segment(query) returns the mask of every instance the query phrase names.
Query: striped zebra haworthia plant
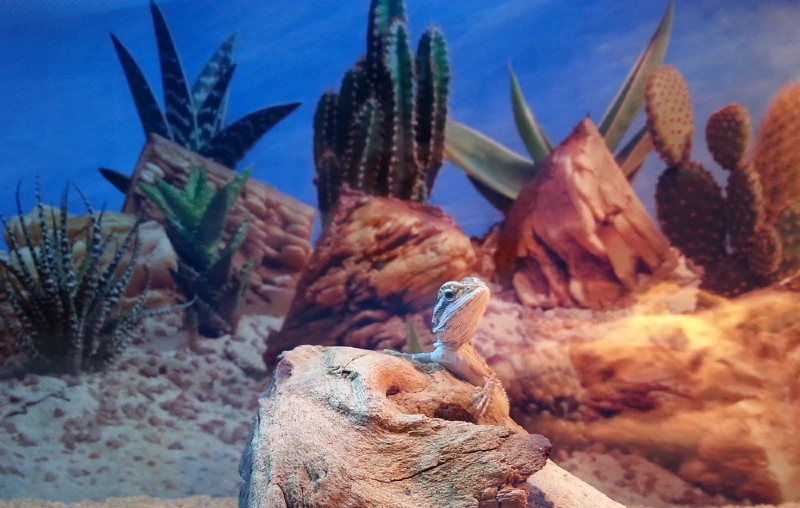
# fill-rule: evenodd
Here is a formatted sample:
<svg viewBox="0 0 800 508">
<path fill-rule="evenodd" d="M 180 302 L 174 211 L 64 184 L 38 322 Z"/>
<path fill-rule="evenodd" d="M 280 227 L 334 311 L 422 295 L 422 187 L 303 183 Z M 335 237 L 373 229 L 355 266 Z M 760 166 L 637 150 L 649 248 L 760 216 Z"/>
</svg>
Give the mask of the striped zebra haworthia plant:
<svg viewBox="0 0 800 508">
<path fill-rule="evenodd" d="M 160 63 L 165 109 L 163 113 L 144 75 L 129 52 L 112 33 L 111 37 L 133 97 L 145 135 L 155 133 L 226 167 L 234 168 L 261 137 L 299 106 L 298 102 L 265 108 L 251 113 L 228 125 L 227 121 L 229 88 L 236 66 L 232 59 L 237 33 L 227 38 L 211 57 L 190 89 L 164 16 L 155 2 L 151 0 L 150 6 L 154 24 Z M 111 169 L 101 168 L 100 173 L 120 190 L 126 193 L 130 183 L 129 177 Z"/>
<path fill-rule="evenodd" d="M 553 145 L 526 102 L 516 77 L 509 66 L 513 114 L 518 131 L 531 158 L 521 156 L 497 142 L 459 122 L 448 120 L 446 130 L 445 157 L 464 171 L 477 190 L 494 206 L 503 213 L 507 212 L 520 191 L 536 172 L 538 163 L 547 157 L 553 149 Z M 614 151 L 641 109 L 644 101 L 644 90 L 648 75 L 661 65 L 668 45 L 674 14 L 674 1 L 671 0 L 651 40 L 639 57 L 598 125 L 598 129 L 604 137 L 609 150 Z M 624 147 L 618 151 L 615 157 L 623 172 L 630 181 L 634 178 L 654 147 L 646 125 L 636 132 Z"/>
<path fill-rule="evenodd" d="M 47 213 L 41 199 L 40 187 L 37 180 L 36 191 L 37 224 L 24 225 L 18 185 L 17 190 L 17 205 L 24 244 L 20 244 L 5 218 L 0 215 L 9 245 L 9 257 L 0 257 L 2 272 L 0 288 L 8 305 L 0 305 L 0 319 L 31 362 L 30 366 L 39 371 L 77 373 L 103 371 L 128 347 L 144 320 L 188 307 L 192 302 L 170 307 L 152 310 L 145 309 L 149 284 L 126 313 L 123 307 L 122 298 L 132 278 L 139 259 L 138 221 L 115 251 L 107 267 L 100 266 L 105 253 L 117 239 L 112 236 L 104 239 L 102 233 L 103 212 L 96 213 L 81 192 L 90 221 L 85 240 L 85 257 L 78 267 L 74 264 L 73 253 L 74 242 L 68 237 L 67 188 L 63 192 L 58 215 L 53 208 Z M 31 238 L 37 228 L 41 237 L 40 244 L 35 246 Z M 124 257 L 130 250 L 130 258 L 125 266 Z"/>
<path fill-rule="evenodd" d="M 386 196 L 426 203 L 438 172 L 442 165 L 450 72 L 444 37 L 437 28 L 431 27 L 421 36 L 415 56 L 411 52 L 404 1 L 400 0 L 371 0 L 367 38 L 367 52 L 345 75 L 339 92 L 329 91 L 320 98 L 314 118 L 314 157 L 319 208 L 324 220 L 337 201 L 341 184 L 375 195 Z"/>
</svg>

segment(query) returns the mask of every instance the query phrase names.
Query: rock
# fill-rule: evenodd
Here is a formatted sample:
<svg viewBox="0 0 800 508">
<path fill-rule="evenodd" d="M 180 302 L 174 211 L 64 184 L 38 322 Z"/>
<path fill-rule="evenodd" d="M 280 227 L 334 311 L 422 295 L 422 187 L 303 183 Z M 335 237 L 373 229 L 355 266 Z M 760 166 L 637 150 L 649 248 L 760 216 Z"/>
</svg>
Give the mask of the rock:
<svg viewBox="0 0 800 508">
<path fill-rule="evenodd" d="M 272 365 L 280 352 L 302 344 L 341 345 L 369 348 L 395 346 L 377 342 L 371 329 L 382 324 L 392 316 L 399 316 L 432 308 L 440 285 L 449 280 L 457 280 L 470 274 L 476 260 L 470 241 L 461 231 L 452 219 L 437 208 L 387 197 L 374 197 L 349 189 L 343 189 L 329 222 L 323 230 L 307 268 L 303 275 L 281 331 L 270 339 L 265 361 Z"/>
<path fill-rule="evenodd" d="M 267 391 L 260 397 L 258 409 L 239 468 L 243 481 L 240 497 L 240 508 L 310 506 L 455 507 L 513 507 L 620 506 L 551 463 L 546 463 L 551 444 L 544 436 L 528 434 L 511 420 L 488 422 L 477 419 L 471 412 L 474 387 L 456 379 L 439 367 L 426 367 L 424 373 L 407 360 L 379 353 L 344 347 L 301 346 L 283 354 Z M 544 467 L 545 477 L 528 485 L 526 479 Z"/>
<path fill-rule="evenodd" d="M 245 185 L 242 193 L 230 213 L 223 241 L 227 241 L 233 229 L 247 217 L 251 219 L 248 234 L 234 261 L 237 267 L 250 260 L 260 260 L 251 275 L 247 312 L 280 316 L 287 311 L 301 272 L 307 264 L 311 250 L 310 239 L 312 233 L 315 209 L 251 178 Z M 163 215 L 138 187 L 139 182 L 152 183 L 159 178 L 180 189 L 186 184 L 190 169 L 198 167 L 205 167 L 209 184 L 216 189 L 231 180 L 234 174 L 232 170 L 199 155 L 155 134 L 151 134 L 140 155 L 123 208 L 126 213 L 141 213 L 144 217 L 163 222 Z"/>
<path fill-rule="evenodd" d="M 622 307 L 628 303 L 630 294 L 641 282 L 641 275 L 668 276 L 677 262 L 677 255 L 635 194 L 591 120 L 585 118 L 573 131 L 568 138 L 540 164 L 540 168 L 515 201 L 500 232 L 496 254 L 497 273 L 506 286 L 512 285 L 521 301 L 531 307 L 580 307 L 598 309 Z"/>
</svg>

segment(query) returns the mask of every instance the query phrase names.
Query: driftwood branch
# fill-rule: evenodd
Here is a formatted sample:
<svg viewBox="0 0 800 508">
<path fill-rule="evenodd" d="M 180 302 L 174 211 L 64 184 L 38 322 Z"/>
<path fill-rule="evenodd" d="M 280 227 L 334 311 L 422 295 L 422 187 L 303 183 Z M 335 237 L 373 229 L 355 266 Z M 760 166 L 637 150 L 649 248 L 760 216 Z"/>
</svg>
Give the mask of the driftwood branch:
<svg viewBox="0 0 800 508">
<path fill-rule="evenodd" d="M 453 378 L 448 372 L 436 367 L 425 369 L 406 360 L 371 351 L 341 347 L 302 346 L 283 354 L 268 390 L 262 396 L 240 467 L 243 484 L 239 498 L 241 508 L 292 507 L 431 507 L 620 506 L 546 461 L 551 445 L 545 437 L 528 434 L 507 417 L 503 422 L 477 422 L 471 413 L 473 386 Z M 545 466 L 546 478 L 530 488 L 526 479 Z M 576 505 L 571 493 L 592 492 L 586 503 Z"/>
</svg>

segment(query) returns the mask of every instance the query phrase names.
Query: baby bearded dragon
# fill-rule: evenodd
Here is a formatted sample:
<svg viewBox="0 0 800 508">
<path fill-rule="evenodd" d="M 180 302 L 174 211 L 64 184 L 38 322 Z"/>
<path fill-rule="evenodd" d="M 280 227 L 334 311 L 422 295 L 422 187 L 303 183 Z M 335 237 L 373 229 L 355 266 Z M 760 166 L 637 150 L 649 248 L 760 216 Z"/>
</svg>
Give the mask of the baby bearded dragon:
<svg viewBox="0 0 800 508">
<path fill-rule="evenodd" d="M 409 354 L 392 351 L 386 351 L 393 355 L 415 360 L 422 363 L 439 363 L 457 378 L 476 386 L 474 400 L 476 417 L 483 417 L 491 406 L 491 414 L 499 421 L 509 416 L 509 401 L 498 377 L 477 352 L 473 344 L 473 338 L 486 309 L 490 296 L 489 288 L 480 278 L 468 277 L 458 281 L 449 281 L 442 285 L 438 293 L 438 299 L 434 309 L 432 321 L 432 332 L 436 334 L 435 351 L 428 353 Z"/>
</svg>

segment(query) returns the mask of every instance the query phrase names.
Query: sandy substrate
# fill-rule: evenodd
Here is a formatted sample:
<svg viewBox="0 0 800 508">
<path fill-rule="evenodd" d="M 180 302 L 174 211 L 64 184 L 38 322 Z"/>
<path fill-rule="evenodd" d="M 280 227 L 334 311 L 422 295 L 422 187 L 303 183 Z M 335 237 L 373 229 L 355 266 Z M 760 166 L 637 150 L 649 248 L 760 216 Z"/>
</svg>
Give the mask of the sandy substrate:
<svg viewBox="0 0 800 508">
<path fill-rule="evenodd" d="M 130 347 L 117 365 L 106 373 L 78 378 L 29 375 L 0 382 L 0 500 L 30 497 L 67 502 L 146 495 L 168 499 L 196 495 L 228 497 L 237 495 L 239 480 L 237 469 L 259 394 L 268 381 L 260 359 L 268 329 L 279 324 L 275 319 L 244 320 L 239 335 L 203 341 L 207 354 L 197 354 L 185 349 L 186 337 L 164 324 L 148 333 L 150 340 Z"/>
<path fill-rule="evenodd" d="M 117 366 L 104 374 L 78 378 L 29 375 L 21 378 L 0 380 L 0 500 L 0 508 L 39 507 L 200 508 L 235 507 L 239 488 L 238 465 L 259 395 L 269 380 L 261 362 L 265 337 L 281 324 L 276 318 L 245 318 L 238 335 L 201 342 L 206 351 L 198 354 L 185 348 L 186 338 L 172 322 L 150 326 L 144 339 L 130 348 Z M 626 506 L 669 508 L 680 506 L 724 506 L 730 501 L 707 495 L 672 473 L 640 457 L 607 450 L 561 451 L 556 444 L 553 461 Z M 784 504 L 782 508 L 800 508 L 800 504 Z M 48 501 L 25 500 L 31 497 Z"/>
</svg>

